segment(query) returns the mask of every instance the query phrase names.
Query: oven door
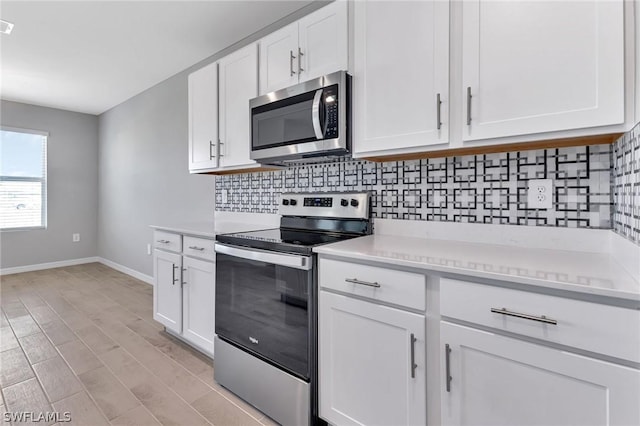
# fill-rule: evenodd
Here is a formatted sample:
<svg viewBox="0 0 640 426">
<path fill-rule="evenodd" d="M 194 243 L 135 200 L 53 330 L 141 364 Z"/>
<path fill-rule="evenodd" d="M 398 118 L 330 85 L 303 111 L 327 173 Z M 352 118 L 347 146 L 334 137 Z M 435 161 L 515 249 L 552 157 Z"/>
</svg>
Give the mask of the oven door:
<svg viewBox="0 0 640 426">
<path fill-rule="evenodd" d="M 216 276 L 215 331 L 219 337 L 305 380 L 309 380 L 310 374 L 309 362 L 310 358 L 311 338 L 310 328 L 312 309 L 312 257 L 280 253 L 216 243 Z"/>
</svg>

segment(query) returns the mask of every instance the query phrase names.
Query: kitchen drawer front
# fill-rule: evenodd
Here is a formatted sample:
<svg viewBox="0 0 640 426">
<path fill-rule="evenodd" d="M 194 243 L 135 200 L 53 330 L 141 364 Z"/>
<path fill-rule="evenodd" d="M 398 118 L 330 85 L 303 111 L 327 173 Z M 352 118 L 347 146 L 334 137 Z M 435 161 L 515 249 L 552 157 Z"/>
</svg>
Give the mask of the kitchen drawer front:
<svg viewBox="0 0 640 426">
<path fill-rule="evenodd" d="M 214 249 L 215 241 L 213 240 L 187 236 L 183 236 L 183 245 L 182 249 L 184 255 L 195 257 L 212 261 L 215 261 L 215 251 Z"/>
<path fill-rule="evenodd" d="M 631 309 L 493 286 L 443 278 L 440 287 L 440 306 L 441 316 L 457 319 L 505 331 L 636 362 L 640 362 L 640 311 Z M 506 314 L 525 314 L 526 318 Z M 556 324 L 544 322 L 549 320 L 556 321 Z M 492 313 L 492 309 L 500 311 Z"/>
<path fill-rule="evenodd" d="M 424 311 L 426 300 L 426 277 L 420 274 L 377 267 L 329 259 L 319 259 L 319 282 L 321 287 L 340 291 L 380 301 Z"/>
<path fill-rule="evenodd" d="M 182 236 L 179 234 L 161 231 L 154 231 L 154 247 L 165 250 L 176 252 L 180 252 L 182 248 Z"/>
</svg>

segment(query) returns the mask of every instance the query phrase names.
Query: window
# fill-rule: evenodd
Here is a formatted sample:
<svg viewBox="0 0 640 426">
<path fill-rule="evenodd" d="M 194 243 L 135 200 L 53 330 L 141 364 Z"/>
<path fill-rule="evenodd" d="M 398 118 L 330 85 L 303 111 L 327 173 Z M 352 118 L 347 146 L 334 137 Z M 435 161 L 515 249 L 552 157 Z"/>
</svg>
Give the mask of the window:
<svg viewBox="0 0 640 426">
<path fill-rule="evenodd" d="M 47 134 L 43 132 L 2 128 L 0 132 L 0 229 L 9 230 L 46 227 L 46 187 L 47 165 L 46 159 L 47 139 Z"/>
</svg>

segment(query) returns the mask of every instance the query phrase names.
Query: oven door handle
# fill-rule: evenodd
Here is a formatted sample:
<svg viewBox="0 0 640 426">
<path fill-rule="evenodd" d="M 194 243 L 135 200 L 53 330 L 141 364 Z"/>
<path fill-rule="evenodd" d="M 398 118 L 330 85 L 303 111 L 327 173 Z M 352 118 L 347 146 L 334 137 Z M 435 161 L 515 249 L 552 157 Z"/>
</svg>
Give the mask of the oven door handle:
<svg viewBox="0 0 640 426">
<path fill-rule="evenodd" d="M 272 252 L 259 249 L 248 249 L 235 247 L 217 243 L 215 243 L 215 249 L 216 253 L 226 254 L 226 255 L 257 261 L 304 270 L 311 270 L 312 266 L 311 257 Z"/>
</svg>

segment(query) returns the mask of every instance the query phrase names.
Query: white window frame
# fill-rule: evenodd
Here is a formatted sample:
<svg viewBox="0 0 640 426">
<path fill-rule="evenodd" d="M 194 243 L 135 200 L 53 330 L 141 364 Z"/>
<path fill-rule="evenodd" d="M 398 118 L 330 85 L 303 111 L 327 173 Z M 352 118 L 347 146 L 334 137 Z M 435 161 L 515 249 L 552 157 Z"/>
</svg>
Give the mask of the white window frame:
<svg viewBox="0 0 640 426">
<path fill-rule="evenodd" d="M 41 226 L 30 226 L 6 228 L 0 228 L 0 232 L 26 231 L 31 230 L 42 230 L 47 229 L 47 210 L 48 188 L 48 144 L 49 132 L 38 130 L 4 126 L 0 126 L 0 130 L 5 131 L 38 135 L 45 137 L 44 148 L 44 162 L 43 166 L 44 172 L 42 178 L 19 177 L 9 176 L 4 176 L 0 174 L 0 181 L 36 182 L 40 182 L 42 186 L 41 212 L 42 224 Z"/>
</svg>

